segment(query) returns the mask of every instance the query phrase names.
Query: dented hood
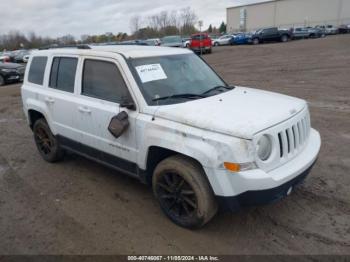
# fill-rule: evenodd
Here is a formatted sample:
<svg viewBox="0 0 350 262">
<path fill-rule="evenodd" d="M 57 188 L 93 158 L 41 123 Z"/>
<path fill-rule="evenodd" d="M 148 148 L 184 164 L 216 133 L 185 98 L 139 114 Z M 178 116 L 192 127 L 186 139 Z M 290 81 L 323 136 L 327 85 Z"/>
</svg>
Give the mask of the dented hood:
<svg viewBox="0 0 350 262">
<path fill-rule="evenodd" d="M 255 134 L 263 130 L 278 124 L 292 117 L 305 108 L 306 102 L 300 99 L 279 94 L 255 89 L 241 87 L 237 87 L 231 91 L 207 98 L 191 101 L 184 103 L 159 107 L 155 115 L 159 117 L 191 126 L 211 131 L 247 139 L 252 139 Z"/>
</svg>

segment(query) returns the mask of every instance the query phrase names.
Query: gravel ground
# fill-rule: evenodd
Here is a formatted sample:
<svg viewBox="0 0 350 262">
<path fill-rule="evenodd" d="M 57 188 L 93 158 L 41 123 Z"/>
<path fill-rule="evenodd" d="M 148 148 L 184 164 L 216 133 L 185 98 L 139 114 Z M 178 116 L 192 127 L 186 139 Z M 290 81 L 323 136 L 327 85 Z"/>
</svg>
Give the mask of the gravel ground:
<svg viewBox="0 0 350 262">
<path fill-rule="evenodd" d="M 171 223 L 161 212 L 153 198 L 151 190 L 137 181 L 78 156 L 70 155 L 61 164 L 48 164 L 41 159 L 35 147 L 30 129 L 26 125 L 22 111 L 19 84 L 0 87 L 0 254 L 218 254 L 350 254 L 350 58 L 350 35 L 329 37 L 324 39 L 296 41 L 284 44 L 272 44 L 256 46 L 233 46 L 215 48 L 213 54 L 204 57 L 229 83 L 274 91 L 306 99 L 310 105 L 313 127 L 320 131 L 323 141 L 319 160 L 308 179 L 289 197 L 278 203 L 266 206 L 246 209 L 234 214 L 219 213 L 211 223 L 201 230 L 191 231 L 180 228 Z"/>
</svg>

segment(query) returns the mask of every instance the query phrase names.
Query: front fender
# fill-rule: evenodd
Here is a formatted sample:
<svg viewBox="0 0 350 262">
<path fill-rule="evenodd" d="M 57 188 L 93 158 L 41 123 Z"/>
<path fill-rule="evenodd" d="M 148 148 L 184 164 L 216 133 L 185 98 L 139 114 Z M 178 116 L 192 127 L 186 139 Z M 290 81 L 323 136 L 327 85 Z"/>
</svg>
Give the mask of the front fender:
<svg viewBox="0 0 350 262">
<path fill-rule="evenodd" d="M 155 121 L 142 121 L 140 118 L 138 129 L 139 135 L 137 135 L 139 148 L 138 163 L 140 168 L 146 169 L 148 152 L 149 147 L 155 146 L 171 150 L 195 159 L 205 168 L 223 168 L 223 162 L 230 162 L 245 163 L 251 161 L 253 154 L 252 155 L 251 141 L 209 131 L 193 127 L 156 117 Z"/>
</svg>

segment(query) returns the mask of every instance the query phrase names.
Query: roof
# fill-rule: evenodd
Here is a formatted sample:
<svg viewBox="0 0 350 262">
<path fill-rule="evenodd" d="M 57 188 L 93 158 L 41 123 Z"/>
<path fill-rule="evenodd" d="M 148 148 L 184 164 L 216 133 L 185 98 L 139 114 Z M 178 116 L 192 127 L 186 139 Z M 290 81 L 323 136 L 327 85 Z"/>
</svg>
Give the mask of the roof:
<svg viewBox="0 0 350 262">
<path fill-rule="evenodd" d="M 149 57 L 170 55 L 185 54 L 193 53 L 191 51 L 185 48 L 175 48 L 167 47 L 151 46 L 129 45 L 112 45 L 108 46 L 90 46 L 90 49 L 63 48 L 52 49 L 40 51 L 38 52 L 51 54 L 53 53 L 76 54 L 88 54 L 92 52 L 118 53 L 128 58 L 134 58 Z"/>
<path fill-rule="evenodd" d="M 231 7 L 226 8 L 228 9 L 232 9 L 245 7 L 250 6 L 259 5 L 273 2 L 282 1 L 280 0 L 265 0 L 267 1 L 259 2 L 251 3 L 247 4 L 243 4 Z"/>
</svg>

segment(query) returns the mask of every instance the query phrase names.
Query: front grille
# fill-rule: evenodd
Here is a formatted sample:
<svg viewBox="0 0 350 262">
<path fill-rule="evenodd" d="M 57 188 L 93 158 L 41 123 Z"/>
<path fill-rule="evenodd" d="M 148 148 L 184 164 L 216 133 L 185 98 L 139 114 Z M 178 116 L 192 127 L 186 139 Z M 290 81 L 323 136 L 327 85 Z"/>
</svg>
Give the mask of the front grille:
<svg viewBox="0 0 350 262">
<path fill-rule="evenodd" d="M 287 128 L 277 133 L 278 138 L 280 158 L 284 158 L 283 159 L 291 157 L 298 153 L 304 146 L 308 140 L 310 132 L 310 121 L 309 114 L 307 114 L 300 119 L 299 119 Z"/>
</svg>

